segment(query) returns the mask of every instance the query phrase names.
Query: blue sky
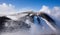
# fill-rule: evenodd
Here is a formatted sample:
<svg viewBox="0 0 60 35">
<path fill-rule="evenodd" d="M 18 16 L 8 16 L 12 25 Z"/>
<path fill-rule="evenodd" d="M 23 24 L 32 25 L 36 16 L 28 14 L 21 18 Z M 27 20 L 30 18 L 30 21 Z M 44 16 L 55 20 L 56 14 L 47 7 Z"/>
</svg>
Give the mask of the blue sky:
<svg viewBox="0 0 60 35">
<path fill-rule="evenodd" d="M 33 9 L 38 10 L 44 5 L 49 6 L 51 8 L 55 6 L 60 6 L 60 0 L 0 0 L 0 4 L 4 3 L 11 4 L 15 5 L 17 9 L 18 8 L 23 8 L 28 7 Z"/>
</svg>

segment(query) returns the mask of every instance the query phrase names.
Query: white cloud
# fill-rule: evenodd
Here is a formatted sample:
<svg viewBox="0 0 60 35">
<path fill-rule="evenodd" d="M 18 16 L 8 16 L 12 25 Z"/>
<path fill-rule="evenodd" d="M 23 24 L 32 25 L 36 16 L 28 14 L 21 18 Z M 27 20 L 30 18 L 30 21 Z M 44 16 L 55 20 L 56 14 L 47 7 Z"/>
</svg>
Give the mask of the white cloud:
<svg viewBox="0 0 60 35">
<path fill-rule="evenodd" d="M 17 8 L 13 5 L 11 4 L 2 3 L 1 5 L 0 3 L 0 16 L 3 15 L 13 14 L 21 12 L 32 11 L 33 9 L 27 7 L 19 9 L 15 9 Z"/>
<path fill-rule="evenodd" d="M 27 8 L 29 7 L 22 8 L 17 10 L 14 5 L 10 4 L 9 4 L 4 3 L 0 4 L 0 15 L 3 14 L 1 15 L 6 15 L 15 13 L 20 12 L 33 11 L 31 10 L 35 11 L 31 8 Z M 51 15 L 56 17 L 59 18 L 60 18 L 60 7 L 54 6 L 56 7 L 50 8 L 47 6 L 43 5 L 41 9 L 39 10 L 41 11 Z"/>
<path fill-rule="evenodd" d="M 54 17 L 60 18 L 60 7 L 54 7 L 51 13 L 54 15 L 56 16 Z"/>
<path fill-rule="evenodd" d="M 42 12 L 44 12 L 50 14 L 50 10 L 48 6 L 43 5 L 41 9 L 39 10 Z"/>
<path fill-rule="evenodd" d="M 7 14 L 11 14 L 16 12 L 15 6 L 11 5 L 13 4 L 8 4 L 5 3 L 1 4 L 0 5 L 0 14 L 4 14 L 3 15 Z"/>
<path fill-rule="evenodd" d="M 56 7 L 50 8 L 47 6 L 43 5 L 41 9 L 39 10 L 42 12 L 44 12 L 57 18 L 60 18 L 60 7 L 54 6 Z"/>
</svg>

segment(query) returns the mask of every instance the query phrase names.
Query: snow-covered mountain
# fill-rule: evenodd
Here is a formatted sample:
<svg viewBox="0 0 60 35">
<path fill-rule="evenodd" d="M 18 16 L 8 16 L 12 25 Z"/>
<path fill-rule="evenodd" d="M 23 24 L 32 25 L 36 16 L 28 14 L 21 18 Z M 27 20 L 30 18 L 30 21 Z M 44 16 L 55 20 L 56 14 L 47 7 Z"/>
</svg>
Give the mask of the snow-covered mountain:
<svg viewBox="0 0 60 35">
<path fill-rule="evenodd" d="M 1 26 L 0 26 L 0 28 L 3 27 L 0 32 L 1 32 L 1 35 L 20 35 L 21 34 L 21 35 L 40 35 L 40 34 L 56 34 L 59 33 L 60 30 L 59 30 L 59 27 L 57 26 L 57 24 L 55 25 L 55 23 L 53 21 L 55 20 L 53 20 L 49 16 L 47 16 L 47 14 L 43 13 L 43 14 L 39 14 L 39 15 L 37 15 L 38 13 L 35 13 L 35 12 L 23 12 L 23 13 L 12 14 L 12 15 L 5 15 L 0 17 L 0 22 L 2 22 L 2 24 L 0 23 Z M 4 19 L 2 20 L 2 19 Z M 48 17 L 49 17 L 49 18 Z M 38 18 L 38 19 L 37 19 Z M 1 20 L 2 20 L 2 21 Z M 4 20 L 4 21 L 3 20 Z M 3 21 L 3 22 L 2 21 Z M 56 22 L 56 21 L 55 21 Z M 4 22 L 4 23 L 3 23 Z M 40 23 L 39 23 L 40 22 Z"/>
</svg>

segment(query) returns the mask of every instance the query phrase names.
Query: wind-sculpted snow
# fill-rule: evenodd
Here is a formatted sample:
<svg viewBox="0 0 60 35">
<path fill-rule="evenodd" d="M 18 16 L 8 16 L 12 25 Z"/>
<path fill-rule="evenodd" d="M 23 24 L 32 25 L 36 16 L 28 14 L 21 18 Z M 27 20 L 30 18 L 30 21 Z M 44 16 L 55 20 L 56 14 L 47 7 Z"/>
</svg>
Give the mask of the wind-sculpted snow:
<svg viewBox="0 0 60 35">
<path fill-rule="evenodd" d="M 30 13 L 27 13 L 27 14 L 25 13 L 26 15 L 22 15 L 20 14 L 16 17 L 11 18 L 11 16 L 9 17 L 9 16 L 2 16 L 0 17 L 0 35 L 41 35 L 41 34 L 57 34 L 57 31 L 58 29 L 55 27 L 56 24 L 53 22 L 55 20 L 52 19 L 46 14 L 42 16 L 42 15 L 36 15 L 36 13 L 35 14 L 32 13 L 32 15 Z M 14 18 L 17 18 L 18 17 L 18 19 L 16 20 Z M 20 17 L 21 15 L 22 17 Z M 24 13 L 21 13 L 24 14 Z M 2 17 L 4 17 L 2 18 Z M 43 13 L 44 14 L 44 13 Z M 4 18 L 4 19 L 3 18 Z M 2 21 L 1 20 L 2 20 Z M 53 24 L 52 24 L 53 23 Z"/>
</svg>

